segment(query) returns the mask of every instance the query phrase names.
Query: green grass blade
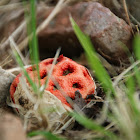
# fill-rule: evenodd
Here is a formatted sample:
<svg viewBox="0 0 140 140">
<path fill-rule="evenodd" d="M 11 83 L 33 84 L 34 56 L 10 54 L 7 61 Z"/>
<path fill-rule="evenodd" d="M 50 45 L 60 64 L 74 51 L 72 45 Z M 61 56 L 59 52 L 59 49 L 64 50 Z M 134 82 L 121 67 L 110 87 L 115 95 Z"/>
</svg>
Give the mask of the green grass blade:
<svg viewBox="0 0 140 140">
<path fill-rule="evenodd" d="M 134 98 L 136 97 L 134 96 L 136 87 L 135 86 L 135 82 L 134 78 L 131 74 L 130 72 L 130 76 L 126 79 L 126 83 L 127 91 L 126 90 L 127 96 L 128 98 L 131 106 L 136 115 L 138 115 L 139 117 L 140 113 L 140 112 L 138 108 L 137 103 L 136 103 Z"/>
<path fill-rule="evenodd" d="M 25 68 L 24 67 L 23 63 L 20 57 L 17 52 L 14 52 L 14 53 L 16 60 L 21 68 L 24 74 L 31 86 L 35 93 L 39 92 L 38 91 L 38 88 L 37 87 L 28 74 Z"/>
<path fill-rule="evenodd" d="M 29 39 L 29 47 L 30 59 L 33 60 L 32 51 L 32 44 L 31 37 L 30 37 L 32 32 L 31 31 L 31 26 L 30 28 L 31 23 L 30 12 L 27 7 L 28 7 L 28 2 L 25 0 L 23 2 L 24 6 L 23 4 L 24 8 L 24 17 L 26 21 L 27 28 L 27 32 Z M 33 62 L 32 61 L 32 63 L 33 63 Z"/>
<path fill-rule="evenodd" d="M 39 66 L 39 55 L 38 51 L 39 53 L 38 46 L 38 42 L 36 34 L 36 0 L 30 0 L 30 25 L 32 37 L 31 44 L 31 46 L 30 50 L 31 48 L 32 63 L 35 64 L 35 65 L 37 72 L 39 84 L 40 87 L 40 81 Z"/>
<path fill-rule="evenodd" d="M 135 56 L 137 60 L 140 60 L 140 35 L 136 35 L 134 39 L 134 42 L 133 43 Z M 137 81 L 139 85 L 140 88 L 140 74 L 139 67 L 137 66 L 135 67 L 134 68 L 135 76 Z"/>
<path fill-rule="evenodd" d="M 134 48 L 134 52 L 137 60 L 140 60 L 140 35 L 136 35 L 134 39 L 134 43 L 133 44 Z"/>
<path fill-rule="evenodd" d="M 94 48 L 91 41 L 89 37 L 82 32 L 76 23 L 73 19 L 74 18 L 70 17 L 70 20 L 75 33 L 80 42 L 82 46 L 85 51 L 88 61 L 89 62 L 91 67 L 95 72 L 95 74 L 98 79 L 102 84 L 103 87 L 105 91 L 107 91 L 111 90 L 111 92 L 115 93 L 113 87 L 111 80 L 111 79 L 106 71 L 102 65 L 99 59 L 96 55 Z"/>
<path fill-rule="evenodd" d="M 126 83 L 128 91 L 128 95 L 130 96 L 134 94 L 135 90 L 135 82 L 133 76 L 131 76 L 131 73 L 130 75 L 127 79 Z"/>
<path fill-rule="evenodd" d="M 82 125 L 86 127 L 86 128 L 94 131 L 99 132 L 105 135 L 106 136 L 107 136 L 113 139 L 116 139 L 116 136 L 110 131 L 106 130 L 101 126 L 97 124 L 92 120 L 91 120 L 84 116 L 74 112 L 71 112 L 70 115 L 74 117 L 76 120 L 78 122 Z"/>
<path fill-rule="evenodd" d="M 32 137 L 35 136 L 40 135 L 44 136 L 47 140 L 67 140 L 65 139 L 60 138 L 53 134 L 49 132 L 45 131 L 36 131 L 28 133 L 28 137 Z"/>
<path fill-rule="evenodd" d="M 136 78 L 137 82 L 140 88 L 140 72 L 138 66 L 135 66 L 133 69 L 133 70 L 135 74 L 134 74 Z"/>
</svg>

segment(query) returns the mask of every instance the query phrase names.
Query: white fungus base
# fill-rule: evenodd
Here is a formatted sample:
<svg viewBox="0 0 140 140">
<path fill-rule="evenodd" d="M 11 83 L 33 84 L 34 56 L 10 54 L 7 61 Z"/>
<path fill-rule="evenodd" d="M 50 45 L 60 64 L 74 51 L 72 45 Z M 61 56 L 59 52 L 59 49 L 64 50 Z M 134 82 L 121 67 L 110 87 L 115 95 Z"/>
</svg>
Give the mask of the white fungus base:
<svg viewBox="0 0 140 140">
<path fill-rule="evenodd" d="M 47 127 L 45 128 L 51 131 L 56 131 L 56 128 L 58 128 L 62 126 L 67 121 L 69 117 L 65 117 L 67 116 L 67 111 L 64 107 L 60 100 L 58 98 L 48 91 L 44 91 L 43 97 L 41 98 L 37 98 L 37 96 L 29 86 L 22 83 L 23 82 L 22 80 L 24 79 L 20 79 L 20 81 L 18 85 L 14 94 L 15 103 L 18 108 L 19 109 L 15 108 L 15 110 L 23 119 L 24 117 L 24 125 L 26 130 L 29 130 L 33 128 L 34 127 L 38 127 L 34 129 L 42 128 Z M 29 125 L 30 123 L 30 127 Z M 47 124 L 44 124 L 45 123 Z M 28 128 L 29 127 L 31 128 Z"/>
</svg>

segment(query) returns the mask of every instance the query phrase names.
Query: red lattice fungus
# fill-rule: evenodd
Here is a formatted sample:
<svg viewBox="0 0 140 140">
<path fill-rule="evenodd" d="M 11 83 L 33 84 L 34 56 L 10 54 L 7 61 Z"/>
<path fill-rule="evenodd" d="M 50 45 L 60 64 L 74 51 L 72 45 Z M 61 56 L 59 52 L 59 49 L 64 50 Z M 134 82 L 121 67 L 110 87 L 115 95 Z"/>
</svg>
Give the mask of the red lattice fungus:
<svg viewBox="0 0 140 140">
<path fill-rule="evenodd" d="M 57 59 L 57 62 L 53 69 L 52 76 L 58 84 L 60 88 L 60 89 L 55 85 L 52 79 L 49 80 L 48 87 L 45 89 L 49 91 L 59 99 L 60 99 L 63 104 L 70 106 L 71 105 L 67 102 L 66 97 L 68 96 L 72 99 L 76 98 L 75 97 L 75 91 L 79 90 L 81 94 L 84 99 L 89 95 L 94 94 L 95 88 L 95 84 L 93 80 L 85 67 L 62 55 Z M 39 69 L 41 80 L 41 85 L 44 84 L 48 73 L 51 68 L 53 60 L 53 58 L 48 58 L 50 59 L 43 60 L 43 61 L 39 63 Z M 16 90 L 17 85 L 19 82 L 19 77 L 21 76 L 21 72 L 14 80 L 10 88 L 10 94 L 13 101 L 14 103 L 14 93 Z M 32 66 L 26 69 L 28 73 L 32 80 L 33 80 L 38 77 L 33 73 L 33 68 Z M 66 96 L 63 95 L 64 92 Z M 63 90 L 63 94 L 62 92 Z"/>
</svg>

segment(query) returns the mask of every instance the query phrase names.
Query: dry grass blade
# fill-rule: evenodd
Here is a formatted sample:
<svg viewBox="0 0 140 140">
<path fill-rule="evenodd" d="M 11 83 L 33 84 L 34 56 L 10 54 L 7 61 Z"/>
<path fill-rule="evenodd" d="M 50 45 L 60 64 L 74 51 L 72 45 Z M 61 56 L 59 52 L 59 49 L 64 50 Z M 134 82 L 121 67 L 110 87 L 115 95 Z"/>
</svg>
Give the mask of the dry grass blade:
<svg viewBox="0 0 140 140">
<path fill-rule="evenodd" d="M 11 62 L 13 60 L 10 59 L 9 61 L 10 55 L 8 55 L 5 60 L 3 60 L 0 64 L 1 68 L 2 67 Z"/>
<path fill-rule="evenodd" d="M 17 8 L 18 6 L 18 8 L 21 7 L 22 7 L 22 3 L 14 3 L 12 4 L 11 4 L 0 6 L 0 11 L 2 12 L 6 11 L 6 12 Z"/>
<path fill-rule="evenodd" d="M 134 63 L 120 74 L 120 75 L 116 77 L 113 83 L 113 86 L 116 87 L 118 83 L 122 78 L 123 80 L 124 75 L 126 74 L 136 66 L 139 64 L 140 64 L 140 61 L 137 61 Z"/>
<path fill-rule="evenodd" d="M 7 70 L 8 72 L 13 73 L 18 73 L 22 70 L 21 69 L 20 67 L 15 67 L 17 68 L 12 68 Z M 25 68 L 25 69 L 31 66 L 32 65 L 28 65 L 23 67 Z"/>
<path fill-rule="evenodd" d="M 116 124 L 119 127 L 119 131 L 121 131 L 121 135 L 122 134 L 126 135 L 124 137 L 130 140 L 132 140 L 136 137 L 134 136 L 135 134 L 134 130 L 135 131 L 134 127 L 135 129 L 135 125 L 131 117 L 132 114 L 130 113 L 132 113 L 129 107 L 127 98 L 123 98 L 125 97 L 125 93 L 120 89 L 122 88 L 116 88 L 117 93 L 116 98 L 117 102 L 115 103 L 111 102 L 110 105 L 113 112 L 113 116 L 116 118 L 114 120 Z"/>
<path fill-rule="evenodd" d="M 26 65 L 27 65 L 26 61 L 25 61 L 24 57 L 21 52 L 18 48 L 18 47 L 13 39 L 13 37 L 11 35 L 9 38 L 11 48 L 16 50 L 16 51 L 19 55 L 25 66 Z"/>
<path fill-rule="evenodd" d="M 45 84 L 40 87 L 40 90 L 41 94 L 43 94 L 43 93 L 45 89 L 48 85 L 48 82 L 51 76 L 55 65 L 57 61 L 58 56 L 59 56 L 61 48 L 60 50 L 60 47 L 57 51 L 53 61 L 52 66 L 48 74 L 47 81 L 46 79 Z M 42 96 L 42 95 L 41 95 L 41 96 Z"/>
<path fill-rule="evenodd" d="M 56 5 L 54 9 L 44 22 L 37 28 L 37 34 L 45 28 L 49 23 L 56 15 L 57 14 L 64 8 L 64 1 L 66 0 L 59 0 L 58 4 Z"/>
</svg>

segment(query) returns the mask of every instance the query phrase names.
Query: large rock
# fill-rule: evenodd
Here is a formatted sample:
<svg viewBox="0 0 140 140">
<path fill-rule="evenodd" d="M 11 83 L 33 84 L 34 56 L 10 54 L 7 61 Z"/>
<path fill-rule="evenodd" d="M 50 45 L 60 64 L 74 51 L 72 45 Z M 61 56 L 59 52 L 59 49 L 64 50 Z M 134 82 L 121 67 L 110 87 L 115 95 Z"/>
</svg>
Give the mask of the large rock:
<svg viewBox="0 0 140 140">
<path fill-rule="evenodd" d="M 23 128 L 22 124 L 20 120 L 20 119 L 13 115 L 8 113 L 8 114 L 3 115 L 0 119 L 0 140 L 26 140 L 26 136 L 24 131 Z"/>
<path fill-rule="evenodd" d="M 121 19 L 114 15 L 109 9 L 104 7 L 100 4 L 96 2 L 82 2 L 73 6 L 69 6 L 67 7 L 58 14 L 55 19 L 51 21 L 51 22 L 39 35 L 39 41 L 41 53 L 44 52 L 44 56 L 46 53 L 50 55 L 54 55 L 55 50 L 60 46 L 62 47 L 62 54 L 63 52 L 66 56 L 77 55 L 81 53 L 79 52 L 83 49 L 82 48 L 77 39 L 74 33 L 69 20 L 69 14 L 71 14 L 74 19 L 78 24 L 82 30 L 90 36 L 92 41 L 95 46 L 95 47 L 100 54 L 109 60 L 114 62 L 118 62 L 121 60 L 126 60 L 126 55 L 122 46 L 121 41 L 129 47 L 130 47 L 131 32 L 129 27 L 124 20 Z M 46 12 L 46 18 L 53 9 L 50 9 L 52 10 Z"/>
</svg>

